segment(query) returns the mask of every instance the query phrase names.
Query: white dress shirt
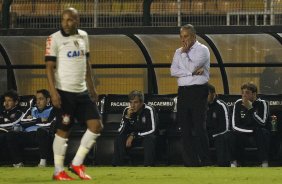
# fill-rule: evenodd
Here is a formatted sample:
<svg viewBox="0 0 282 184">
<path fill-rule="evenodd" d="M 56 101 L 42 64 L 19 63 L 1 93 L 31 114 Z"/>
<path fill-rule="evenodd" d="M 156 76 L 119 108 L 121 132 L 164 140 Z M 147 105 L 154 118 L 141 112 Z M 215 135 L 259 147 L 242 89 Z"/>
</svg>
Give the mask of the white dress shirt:
<svg viewBox="0 0 282 184">
<path fill-rule="evenodd" d="M 178 48 L 175 53 L 173 59 L 172 64 L 170 69 L 171 73 L 171 76 L 176 77 L 177 77 L 178 86 L 182 86 L 199 85 L 207 83 L 209 79 L 210 59 L 210 53 L 208 48 L 204 45 L 196 41 L 194 44 L 187 53 L 182 53 L 182 48 Z M 204 70 L 203 74 L 199 75 L 192 75 L 192 73 L 198 69 L 203 68 Z"/>
</svg>

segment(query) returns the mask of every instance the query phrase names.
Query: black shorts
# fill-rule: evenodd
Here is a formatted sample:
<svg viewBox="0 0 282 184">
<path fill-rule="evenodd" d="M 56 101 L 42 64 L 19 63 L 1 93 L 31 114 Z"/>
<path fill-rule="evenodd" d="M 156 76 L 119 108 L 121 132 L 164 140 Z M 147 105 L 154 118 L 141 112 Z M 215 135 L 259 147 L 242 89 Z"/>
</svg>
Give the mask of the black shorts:
<svg viewBox="0 0 282 184">
<path fill-rule="evenodd" d="M 101 116 L 96 104 L 91 99 L 89 95 L 88 91 L 83 92 L 79 93 L 75 93 L 58 90 L 58 91 L 60 95 L 62 104 L 60 109 L 57 109 L 56 122 L 56 128 L 58 128 L 64 130 L 69 130 L 73 124 L 75 120 L 79 123 L 86 123 L 87 120 L 96 119 L 101 119 Z"/>
</svg>

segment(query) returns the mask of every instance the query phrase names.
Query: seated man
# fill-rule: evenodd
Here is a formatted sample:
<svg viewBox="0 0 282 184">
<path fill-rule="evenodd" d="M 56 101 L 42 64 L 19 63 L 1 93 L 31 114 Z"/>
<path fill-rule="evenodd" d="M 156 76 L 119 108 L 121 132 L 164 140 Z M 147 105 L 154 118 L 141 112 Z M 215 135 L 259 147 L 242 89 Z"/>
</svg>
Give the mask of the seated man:
<svg viewBox="0 0 282 184">
<path fill-rule="evenodd" d="M 232 157 L 231 167 L 237 167 L 237 160 L 242 157 L 243 149 L 244 151 L 245 144 L 249 138 L 249 137 L 253 137 L 255 141 L 258 148 L 258 154 L 259 158 L 262 162 L 262 167 L 268 167 L 268 161 L 269 139 L 269 132 L 266 128 L 267 123 L 269 115 L 269 109 L 268 105 L 266 101 L 259 98 L 257 98 L 257 86 L 252 83 L 246 83 L 241 86 L 242 98 L 236 101 L 234 105 L 232 117 L 233 138 L 232 151 Z"/>
<path fill-rule="evenodd" d="M 207 129 L 210 141 L 214 141 L 215 150 L 216 148 L 217 164 L 219 166 L 230 166 L 230 159 L 228 146 L 229 128 L 229 116 L 228 107 L 224 101 L 217 99 L 216 90 L 215 92 L 215 87 L 209 84 L 208 85 L 209 92 L 208 99 L 207 124 Z"/>
<path fill-rule="evenodd" d="M 125 108 L 122 119 L 120 128 L 119 129 L 119 135 L 116 137 L 114 145 L 113 166 L 120 166 L 124 165 L 124 159 L 126 155 L 126 150 L 132 147 L 133 144 L 142 141 L 144 148 L 144 166 L 154 166 L 155 146 L 155 140 L 156 120 L 156 116 L 153 107 L 150 106 L 144 103 L 144 96 L 142 92 L 138 91 L 132 91 L 129 95 L 130 106 Z"/>
<path fill-rule="evenodd" d="M 54 135 L 54 131 L 52 126 L 55 119 L 55 114 L 53 108 L 50 104 L 50 95 L 48 91 L 44 89 L 37 91 L 36 96 L 36 106 L 31 108 L 29 112 L 27 112 L 26 116 L 21 120 L 21 124 L 23 128 L 23 132 L 16 132 L 11 134 L 6 138 L 9 143 L 9 148 L 14 162 L 13 167 L 19 167 L 23 166 L 23 159 L 21 153 L 22 153 L 21 149 L 28 146 L 39 146 L 40 160 L 38 167 L 46 167 L 46 160 L 51 148 L 53 135 Z"/>
<path fill-rule="evenodd" d="M 17 92 L 13 90 L 8 90 L 10 91 L 5 92 L 3 96 L 4 100 L 3 103 L 4 109 L 1 113 L 0 111 L 0 146 L 1 150 L 6 149 L 7 143 L 6 145 L 7 139 L 7 135 L 14 131 L 20 131 L 20 127 L 19 123 L 23 115 L 22 111 L 21 113 L 18 103 L 19 105 L 19 97 Z"/>
</svg>

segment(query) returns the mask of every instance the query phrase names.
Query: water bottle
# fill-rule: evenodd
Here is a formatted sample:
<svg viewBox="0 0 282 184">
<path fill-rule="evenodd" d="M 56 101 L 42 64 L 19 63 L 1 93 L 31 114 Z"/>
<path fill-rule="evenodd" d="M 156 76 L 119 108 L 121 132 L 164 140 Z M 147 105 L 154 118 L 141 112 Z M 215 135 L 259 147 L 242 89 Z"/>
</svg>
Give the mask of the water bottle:
<svg viewBox="0 0 282 184">
<path fill-rule="evenodd" d="M 276 132 L 277 130 L 277 116 L 273 115 L 271 117 L 271 130 L 272 132 Z"/>
</svg>

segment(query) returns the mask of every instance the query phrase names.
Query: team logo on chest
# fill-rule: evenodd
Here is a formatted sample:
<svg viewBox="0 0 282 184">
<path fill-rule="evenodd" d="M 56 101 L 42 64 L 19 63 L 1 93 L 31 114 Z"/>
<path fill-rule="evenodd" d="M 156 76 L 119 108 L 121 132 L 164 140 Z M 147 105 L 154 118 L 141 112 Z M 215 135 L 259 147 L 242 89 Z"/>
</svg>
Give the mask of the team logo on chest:
<svg viewBox="0 0 282 184">
<path fill-rule="evenodd" d="M 85 56 L 85 51 L 84 51 L 82 46 L 80 49 L 81 43 L 82 45 L 84 44 L 79 42 L 81 41 L 77 40 L 74 40 L 73 42 L 74 46 L 78 49 L 76 50 L 68 51 L 67 53 L 67 57 L 72 58 L 78 57 L 82 57 Z"/>
<path fill-rule="evenodd" d="M 65 126 L 66 125 L 70 124 L 70 115 L 66 114 L 62 115 L 62 122 Z"/>
</svg>

